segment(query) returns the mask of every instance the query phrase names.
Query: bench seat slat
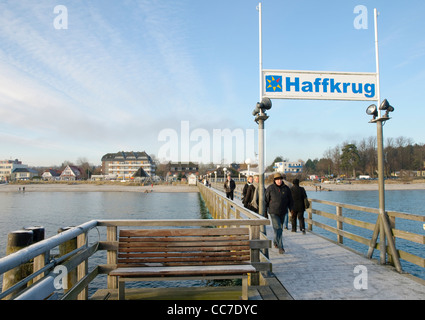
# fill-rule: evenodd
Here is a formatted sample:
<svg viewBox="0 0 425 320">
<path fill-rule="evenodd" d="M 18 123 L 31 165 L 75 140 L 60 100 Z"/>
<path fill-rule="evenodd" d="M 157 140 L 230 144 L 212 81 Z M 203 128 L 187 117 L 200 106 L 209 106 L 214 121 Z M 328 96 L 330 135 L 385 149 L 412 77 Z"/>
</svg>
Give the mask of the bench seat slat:
<svg viewBox="0 0 425 320">
<path fill-rule="evenodd" d="M 110 275 L 124 277 L 139 277 L 162 276 L 184 276 L 191 275 L 195 276 L 210 275 L 220 275 L 245 274 L 255 272 L 255 268 L 251 265 L 210 265 L 202 267 L 196 266 L 187 266 L 165 267 L 132 267 L 118 268 L 110 272 Z"/>
</svg>

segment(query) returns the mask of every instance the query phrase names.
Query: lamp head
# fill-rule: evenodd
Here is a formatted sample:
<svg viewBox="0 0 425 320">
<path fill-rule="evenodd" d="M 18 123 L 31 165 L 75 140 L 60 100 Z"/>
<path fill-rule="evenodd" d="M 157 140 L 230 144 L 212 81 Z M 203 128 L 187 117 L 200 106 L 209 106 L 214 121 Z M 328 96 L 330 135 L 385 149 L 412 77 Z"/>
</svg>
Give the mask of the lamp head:
<svg viewBox="0 0 425 320">
<path fill-rule="evenodd" d="M 260 102 L 260 106 L 264 111 L 264 109 L 267 110 L 271 109 L 272 105 L 272 104 L 271 100 L 267 97 L 263 97 L 261 103 Z"/>
<path fill-rule="evenodd" d="M 378 114 L 377 106 L 374 104 L 370 105 L 366 110 L 366 113 L 369 115 L 373 115 L 373 119 L 377 119 L 376 118 Z"/>
<path fill-rule="evenodd" d="M 381 104 L 379 108 L 381 110 L 385 110 L 386 112 L 385 117 L 388 117 L 389 116 L 389 112 L 393 112 L 394 111 L 394 107 L 390 105 L 387 99 L 384 99 Z"/>
<path fill-rule="evenodd" d="M 257 103 L 255 108 L 252 113 L 253 116 L 255 116 L 260 113 L 260 103 Z"/>
</svg>

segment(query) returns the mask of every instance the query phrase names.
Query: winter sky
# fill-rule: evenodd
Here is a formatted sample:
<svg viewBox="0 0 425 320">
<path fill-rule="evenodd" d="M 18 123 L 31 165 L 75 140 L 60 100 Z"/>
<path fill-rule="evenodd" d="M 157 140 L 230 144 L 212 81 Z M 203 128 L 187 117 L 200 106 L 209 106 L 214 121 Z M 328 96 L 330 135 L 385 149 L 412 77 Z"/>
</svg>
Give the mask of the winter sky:
<svg viewBox="0 0 425 320">
<path fill-rule="evenodd" d="M 121 151 L 145 151 L 162 160 L 243 162 L 247 158 L 256 159 L 258 128 L 251 113 L 259 97 L 259 47 L 258 0 L 152 0 L 148 1 L 128 0 L 54 1 L 6 0 L 0 2 L 0 159 L 18 159 L 31 166 L 51 166 L 83 158 L 98 166 L 103 154 Z M 425 143 L 423 126 L 425 115 L 423 96 L 425 85 L 425 2 L 421 0 L 398 1 L 264 0 L 262 4 L 263 36 L 263 69 L 357 72 L 375 72 L 374 7 L 380 12 L 378 20 L 381 93 L 381 101 L 386 97 L 395 110 L 384 127 L 384 138 L 405 136 L 417 143 Z M 291 161 L 321 158 L 326 150 L 346 142 L 356 141 L 376 135 L 376 125 L 369 123 L 370 117 L 364 112 L 371 102 L 299 100 L 272 99 L 273 105 L 266 123 L 266 165 L 279 155 Z M 240 135 L 230 147 L 213 140 L 220 135 L 230 132 Z M 354 8 L 360 5 L 368 10 L 360 22 Z"/>
</svg>

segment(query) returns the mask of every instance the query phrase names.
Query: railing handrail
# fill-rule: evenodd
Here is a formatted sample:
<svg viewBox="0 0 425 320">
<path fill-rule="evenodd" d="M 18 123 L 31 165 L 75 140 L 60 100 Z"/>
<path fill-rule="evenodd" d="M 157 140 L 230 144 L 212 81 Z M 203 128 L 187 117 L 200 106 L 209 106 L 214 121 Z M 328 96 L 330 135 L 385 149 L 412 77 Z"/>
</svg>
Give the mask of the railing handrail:
<svg viewBox="0 0 425 320">
<path fill-rule="evenodd" d="M 308 225 L 308 230 L 312 231 L 313 225 L 333 233 L 337 235 L 337 242 L 343 244 L 343 238 L 346 237 L 359 243 L 369 246 L 369 250 L 367 256 L 371 258 L 373 250 L 376 248 L 381 249 L 380 243 L 373 244 L 372 239 L 367 239 L 360 235 L 345 231 L 342 225 L 347 224 L 365 229 L 377 231 L 379 218 L 374 223 L 343 216 L 342 208 L 379 215 L 379 209 L 341 203 L 327 200 L 309 199 L 311 204 L 309 209 L 307 209 L 308 215 L 306 221 Z M 425 222 L 425 216 L 394 211 L 386 211 L 391 221 L 393 237 L 406 240 L 420 244 L 425 244 L 425 236 L 396 228 L 395 222 L 395 218 L 397 218 L 419 222 Z M 421 267 L 425 267 L 425 259 L 412 253 L 407 252 L 398 248 L 396 243 L 396 249 L 401 259 L 408 261 Z M 318 203 L 335 207 L 336 211 L 334 214 L 330 212 L 313 208 L 313 203 Z M 327 218 L 336 221 L 336 228 L 331 226 L 325 222 L 319 222 L 313 219 L 313 214 Z M 391 253 L 386 249 L 384 244 L 384 250 L 391 258 Z"/>
<path fill-rule="evenodd" d="M 1 274 L 22 264 L 54 248 L 63 243 L 91 230 L 93 228 L 97 226 L 97 220 L 92 220 L 85 223 L 67 230 L 49 238 L 36 243 L 29 246 L 7 256 L 0 258 L 0 274 Z"/>
<path fill-rule="evenodd" d="M 124 219 L 120 220 L 98 220 L 98 226 L 104 226 L 108 227 L 117 226 L 180 226 L 178 225 L 187 226 L 213 226 L 236 225 L 251 225 L 255 226 L 264 225 L 268 224 L 268 220 L 264 219 L 222 219 L 218 220 L 212 219 L 183 219 L 151 220 Z"/>
<path fill-rule="evenodd" d="M 357 205 L 347 204 L 332 201 L 326 200 L 312 199 L 308 199 L 312 201 L 323 204 L 334 206 L 338 206 L 343 208 L 356 210 L 361 211 L 378 214 L 380 213 L 380 210 L 377 208 L 366 207 Z M 425 222 L 425 216 L 409 213 L 394 211 L 386 211 L 389 216 L 397 217 L 409 220 L 424 222 Z"/>
</svg>

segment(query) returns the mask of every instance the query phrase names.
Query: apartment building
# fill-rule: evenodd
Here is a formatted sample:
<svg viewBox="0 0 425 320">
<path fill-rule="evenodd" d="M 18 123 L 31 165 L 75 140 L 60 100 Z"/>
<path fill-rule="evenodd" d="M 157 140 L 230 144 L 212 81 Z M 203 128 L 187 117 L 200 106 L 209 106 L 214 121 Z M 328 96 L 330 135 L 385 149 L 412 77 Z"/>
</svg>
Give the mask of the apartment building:
<svg viewBox="0 0 425 320">
<path fill-rule="evenodd" d="M 137 171 L 141 168 L 151 177 L 155 175 L 155 171 L 156 167 L 152 159 L 145 151 L 141 152 L 128 152 L 123 151 L 115 153 L 109 153 L 104 155 L 101 160 L 102 162 L 102 174 L 105 176 L 114 176 L 120 180 L 130 180 Z"/>
<path fill-rule="evenodd" d="M 14 160 L 0 160 L 0 181 L 7 181 L 11 180 L 12 175 L 12 171 L 16 169 L 27 168 L 29 166 L 22 164 L 22 162 L 17 159 Z"/>
<path fill-rule="evenodd" d="M 286 174 L 295 174 L 302 173 L 304 164 L 305 163 L 301 161 L 295 162 L 290 162 L 285 160 L 281 162 L 275 162 L 273 167 L 276 173 L 277 172 L 278 172 Z"/>
</svg>

